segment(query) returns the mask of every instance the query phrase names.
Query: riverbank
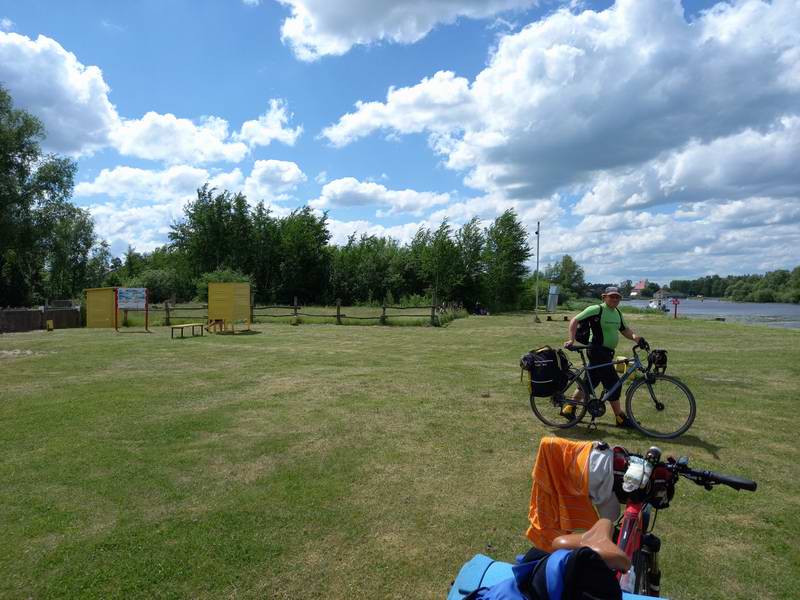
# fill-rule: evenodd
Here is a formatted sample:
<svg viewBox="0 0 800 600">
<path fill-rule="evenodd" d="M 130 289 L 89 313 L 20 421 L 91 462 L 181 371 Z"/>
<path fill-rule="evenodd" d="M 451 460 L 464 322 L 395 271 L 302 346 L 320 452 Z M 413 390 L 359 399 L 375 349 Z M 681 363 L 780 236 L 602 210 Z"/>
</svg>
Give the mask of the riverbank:
<svg viewBox="0 0 800 600">
<path fill-rule="evenodd" d="M 751 325 L 756 324 L 779 328 L 800 329 L 800 305 L 781 303 L 758 303 L 736 302 L 712 298 L 701 300 L 694 298 L 680 299 L 677 311 L 678 316 L 696 319 L 733 321 Z M 629 306 L 639 308 L 646 308 L 650 300 L 624 300 L 620 306 Z M 670 310 L 664 315 L 673 318 L 673 306 L 668 298 L 664 302 Z"/>
</svg>

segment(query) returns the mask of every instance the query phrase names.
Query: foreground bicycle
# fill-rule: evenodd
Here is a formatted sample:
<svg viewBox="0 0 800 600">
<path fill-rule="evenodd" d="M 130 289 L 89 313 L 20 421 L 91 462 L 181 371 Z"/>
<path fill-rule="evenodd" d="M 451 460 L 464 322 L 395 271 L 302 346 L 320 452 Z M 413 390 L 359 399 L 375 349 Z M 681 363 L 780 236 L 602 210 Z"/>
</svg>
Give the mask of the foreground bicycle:
<svg viewBox="0 0 800 600">
<path fill-rule="evenodd" d="M 613 468 L 614 488 L 618 500 L 626 508 L 613 528 L 610 522 L 606 536 L 613 536 L 613 543 L 625 554 L 625 566 L 607 564 L 616 574 L 625 600 L 632 594 L 647 596 L 660 596 L 661 580 L 659 557 L 663 541 L 653 533 L 658 511 L 668 508 L 673 498 L 677 481 L 683 477 L 708 490 L 719 484 L 738 490 L 756 491 L 757 483 L 741 477 L 721 474 L 706 470 L 692 470 L 687 457 L 661 459 L 662 455 L 660 448 L 651 447 L 644 456 L 630 452 L 622 447 L 613 447 Z M 512 564 L 493 560 L 481 553 L 463 565 L 451 588 L 448 600 L 462 600 L 472 592 L 515 577 Z M 554 539 L 553 547 L 558 549 L 574 549 L 587 544 L 574 538 L 581 538 L 581 534 L 570 534 Z M 600 443 L 600 447 L 609 451 L 608 444 Z"/>
<path fill-rule="evenodd" d="M 689 468 L 687 456 L 676 460 L 669 456 L 665 462 L 661 462 L 661 450 L 652 446 L 645 456 L 630 453 L 622 447 L 614 447 L 614 464 L 615 478 L 628 469 L 632 461 L 640 461 L 653 469 L 640 488 L 627 495 L 624 513 L 618 524 L 616 542 L 631 560 L 632 568 L 628 573 L 619 575 L 622 590 L 642 595 L 659 596 L 661 573 L 657 562 L 662 540 L 652 533 L 658 510 L 667 508 L 674 495 L 674 487 L 679 477 L 683 477 L 708 490 L 719 484 L 738 490 L 756 491 L 756 482 L 736 476 L 720 474 L 710 471 L 697 471 Z"/>
<path fill-rule="evenodd" d="M 680 436 L 690 428 L 696 416 L 696 404 L 693 394 L 685 384 L 677 378 L 664 373 L 666 366 L 666 350 L 650 350 L 649 345 L 635 345 L 632 350 L 633 358 L 620 358 L 611 362 L 589 367 L 584 353 L 589 347 L 575 344 L 566 348 L 580 355 L 583 366 L 575 368 L 570 362 L 567 388 L 549 397 L 530 396 L 530 404 L 535 415 L 546 425 L 562 429 L 572 427 L 581 421 L 588 412 L 591 417 L 590 428 L 596 428 L 595 420 L 606 412 L 606 400 L 630 378 L 634 377 L 625 394 L 626 412 L 636 429 L 647 436 L 663 439 L 671 439 Z M 590 371 L 610 365 L 629 365 L 618 382 L 600 398 L 596 394 Z M 646 365 L 638 353 L 639 349 L 647 352 Z M 572 399 L 577 390 L 581 390 L 583 398 L 579 400 Z M 563 410 L 568 406 L 573 406 L 572 410 Z"/>
</svg>

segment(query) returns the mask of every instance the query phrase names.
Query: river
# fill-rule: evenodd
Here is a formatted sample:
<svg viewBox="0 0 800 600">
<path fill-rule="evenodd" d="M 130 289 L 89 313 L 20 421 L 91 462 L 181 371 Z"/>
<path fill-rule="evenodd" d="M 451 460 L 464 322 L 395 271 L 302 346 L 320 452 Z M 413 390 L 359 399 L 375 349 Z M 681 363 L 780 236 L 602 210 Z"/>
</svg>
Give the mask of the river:
<svg viewBox="0 0 800 600">
<path fill-rule="evenodd" d="M 707 319 L 723 318 L 727 321 L 733 321 L 751 324 L 761 324 L 773 327 L 788 328 L 800 328 L 800 304 L 772 303 L 741 303 L 709 298 L 702 301 L 693 299 L 681 299 L 678 308 L 678 316 L 685 316 L 690 318 Z M 642 308 L 646 308 L 650 300 L 626 300 L 621 304 Z M 669 308 L 669 318 L 673 315 L 671 300 L 667 299 L 665 303 Z"/>
</svg>

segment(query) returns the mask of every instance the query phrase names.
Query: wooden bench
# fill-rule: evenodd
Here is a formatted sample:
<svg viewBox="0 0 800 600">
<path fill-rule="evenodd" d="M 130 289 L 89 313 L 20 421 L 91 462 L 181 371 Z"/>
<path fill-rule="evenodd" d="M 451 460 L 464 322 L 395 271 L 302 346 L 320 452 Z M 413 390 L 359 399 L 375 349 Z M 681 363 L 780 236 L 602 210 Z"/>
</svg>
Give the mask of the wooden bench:
<svg viewBox="0 0 800 600">
<path fill-rule="evenodd" d="M 195 335 L 196 328 L 199 328 L 200 336 L 204 335 L 204 323 L 191 323 L 188 324 L 171 325 L 171 338 L 174 339 L 174 333 L 176 330 L 180 330 L 181 336 L 179 337 L 183 338 L 185 329 L 191 328 L 192 337 L 196 336 Z"/>
</svg>

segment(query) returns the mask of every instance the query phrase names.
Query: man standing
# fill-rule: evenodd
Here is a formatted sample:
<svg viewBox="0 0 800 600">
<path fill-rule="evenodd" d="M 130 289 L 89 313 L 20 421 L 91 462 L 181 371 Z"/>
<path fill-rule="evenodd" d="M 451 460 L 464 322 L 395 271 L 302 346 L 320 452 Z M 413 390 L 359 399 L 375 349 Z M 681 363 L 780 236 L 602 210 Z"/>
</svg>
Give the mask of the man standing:
<svg viewBox="0 0 800 600">
<path fill-rule="evenodd" d="M 601 297 L 604 303 L 588 307 L 569 322 L 569 340 L 564 344 L 567 348 L 576 343 L 576 337 L 579 325 L 584 320 L 589 320 L 590 334 L 587 353 L 589 361 L 589 367 L 609 363 L 613 360 L 620 333 L 625 337 L 644 346 L 646 343 L 642 337 L 637 335 L 626 325 L 618 308 L 622 296 L 617 287 L 611 286 L 606 288 Z M 592 384 L 596 387 L 599 383 L 603 384 L 604 390 L 609 390 L 619 381 L 619 377 L 613 365 L 589 370 L 588 374 Z M 627 427 L 631 425 L 630 420 L 620 407 L 621 385 L 611 396 L 607 398 L 615 415 L 617 427 Z M 564 417 L 574 419 L 574 405 L 566 405 L 563 410 Z M 583 395 L 580 389 L 576 389 L 573 399 L 577 401 L 582 399 Z"/>
</svg>

